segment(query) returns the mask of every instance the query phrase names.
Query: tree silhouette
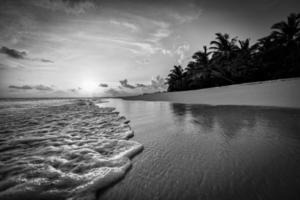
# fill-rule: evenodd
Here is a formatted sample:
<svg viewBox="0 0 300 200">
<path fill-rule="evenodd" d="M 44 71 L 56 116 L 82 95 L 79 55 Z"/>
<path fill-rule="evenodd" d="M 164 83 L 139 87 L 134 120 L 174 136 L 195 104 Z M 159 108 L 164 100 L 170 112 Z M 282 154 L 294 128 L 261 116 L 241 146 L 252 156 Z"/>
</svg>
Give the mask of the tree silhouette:
<svg viewBox="0 0 300 200">
<path fill-rule="evenodd" d="M 214 56 L 223 58 L 228 59 L 232 58 L 232 57 L 237 49 L 236 42 L 237 41 L 236 38 L 230 39 L 229 34 L 225 33 L 225 34 L 220 33 L 216 33 L 216 38 L 215 40 L 210 42 L 211 45 L 214 45 L 210 47 L 214 52 Z"/>
<path fill-rule="evenodd" d="M 186 69 L 188 75 L 192 76 L 192 79 L 191 84 L 199 88 L 200 87 L 206 87 L 204 86 L 208 84 L 204 84 L 210 77 L 212 72 L 210 68 L 210 59 L 209 57 L 212 52 L 208 52 L 207 48 L 205 45 L 202 52 L 201 50 L 193 54 L 192 59 L 193 57 L 194 61 L 190 62 L 187 67 Z"/>
<path fill-rule="evenodd" d="M 285 45 L 287 45 L 297 40 L 299 41 L 300 33 L 300 14 L 291 13 L 287 18 L 287 21 L 282 21 L 274 24 L 271 28 L 275 30 L 275 31 L 272 32 L 272 36 L 276 38 L 277 41 L 279 41 Z"/>
<path fill-rule="evenodd" d="M 183 84 L 185 73 L 183 69 L 180 65 L 176 66 L 176 64 L 173 69 L 169 71 L 172 72 L 168 75 L 167 82 L 169 86 L 168 89 L 168 91 L 172 91 L 183 90 L 184 88 L 184 82 Z"/>
<path fill-rule="evenodd" d="M 259 41 L 251 46 L 250 39 L 242 40 L 237 40 L 237 37 L 231 39 L 229 34 L 216 33 L 216 39 L 210 42 L 211 47 L 204 46 L 202 50 L 195 52 L 192 57 L 194 59 L 188 63 L 185 69 L 180 66 L 174 66 L 167 78 L 167 82 L 169 86 L 168 91 L 174 91 L 204 88 L 239 83 L 267 80 L 281 78 L 300 77 L 300 14 L 291 13 L 287 18 L 287 21 L 283 21 L 276 23 L 271 27 L 272 31 L 271 34 L 258 40 Z M 212 50 L 210 53 L 208 49 Z"/>
</svg>

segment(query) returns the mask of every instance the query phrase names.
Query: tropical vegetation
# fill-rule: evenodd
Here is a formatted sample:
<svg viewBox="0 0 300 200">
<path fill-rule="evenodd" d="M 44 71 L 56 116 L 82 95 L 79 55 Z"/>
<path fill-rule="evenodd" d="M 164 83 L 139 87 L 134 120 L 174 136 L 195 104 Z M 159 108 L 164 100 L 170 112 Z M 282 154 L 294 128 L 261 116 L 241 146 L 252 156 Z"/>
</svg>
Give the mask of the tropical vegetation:
<svg viewBox="0 0 300 200">
<path fill-rule="evenodd" d="M 254 44 L 250 44 L 250 39 L 240 40 L 236 37 L 232 38 L 227 34 L 217 33 L 214 41 L 210 41 L 210 47 L 204 46 L 202 50 L 195 52 L 192 57 L 193 60 L 189 62 L 185 68 L 179 65 L 174 66 L 167 78 L 168 91 L 176 91 L 205 88 L 249 82 L 260 81 L 284 78 L 300 77 L 300 14 L 291 13 L 287 18 L 287 21 L 283 21 L 276 23 L 271 27 L 272 31 L 270 35 L 260 39 Z"/>
</svg>

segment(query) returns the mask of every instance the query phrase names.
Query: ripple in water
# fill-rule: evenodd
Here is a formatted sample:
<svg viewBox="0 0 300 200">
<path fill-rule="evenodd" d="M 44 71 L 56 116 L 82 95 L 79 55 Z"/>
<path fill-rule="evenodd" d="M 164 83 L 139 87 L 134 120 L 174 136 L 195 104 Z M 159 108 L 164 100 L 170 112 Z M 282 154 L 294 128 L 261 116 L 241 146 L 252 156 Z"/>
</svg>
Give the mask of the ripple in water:
<svg viewBox="0 0 300 200">
<path fill-rule="evenodd" d="M 114 112 L 114 108 L 105 108 L 96 106 L 90 101 L 82 101 L 70 101 L 62 105 L 57 103 L 50 106 L 36 107 L 30 107 L 26 109 L 7 109 L 1 108 L 0 115 L 0 150 L 1 154 L 0 161 L 0 199 L 94 199 L 97 190 L 105 187 L 123 177 L 131 165 L 130 157 L 142 150 L 142 145 L 134 141 L 127 140 L 134 135 L 125 117 L 120 117 L 118 112 Z"/>
</svg>

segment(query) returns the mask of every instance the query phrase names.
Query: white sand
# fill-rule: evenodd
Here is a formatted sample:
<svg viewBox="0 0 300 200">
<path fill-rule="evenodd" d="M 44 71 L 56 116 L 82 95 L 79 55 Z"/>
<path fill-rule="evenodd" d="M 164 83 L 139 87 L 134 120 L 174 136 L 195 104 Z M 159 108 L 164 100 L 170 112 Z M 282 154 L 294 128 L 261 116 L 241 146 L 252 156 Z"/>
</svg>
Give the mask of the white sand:
<svg viewBox="0 0 300 200">
<path fill-rule="evenodd" d="M 129 97 L 124 97 L 124 99 L 131 100 L 163 101 L 169 101 L 177 103 L 199 104 L 222 105 L 242 105 L 265 106 L 290 107 L 295 108 L 300 108 L 300 78 L 295 78 L 293 79 L 285 79 L 268 81 L 251 83 L 212 88 L 196 90 L 185 91 L 179 92 L 168 92 L 164 93 L 148 94 L 139 96 Z"/>
</svg>

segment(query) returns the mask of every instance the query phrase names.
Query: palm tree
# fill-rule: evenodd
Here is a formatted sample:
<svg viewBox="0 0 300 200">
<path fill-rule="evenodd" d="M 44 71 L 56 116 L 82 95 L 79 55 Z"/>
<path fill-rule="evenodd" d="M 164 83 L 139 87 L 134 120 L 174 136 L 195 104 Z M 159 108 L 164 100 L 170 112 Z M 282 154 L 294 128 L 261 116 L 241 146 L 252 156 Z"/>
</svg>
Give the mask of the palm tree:
<svg viewBox="0 0 300 200">
<path fill-rule="evenodd" d="M 250 39 L 245 39 L 247 40 L 240 40 L 239 39 L 235 57 L 233 58 L 229 64 L 230 68 L 230 76 L 234 81 L 239 83 L 253 79 L 254 73 L 257 69 L 256 68 L 256 63 L 254 58 L 255 56 L 258 52 L 258 46 L 257 44 L 251 45 L 250 43 Z"/>
<path fill-rule="evenodd" d="M 199 51 L 195 53 L 194 54 L 192 57 L 197 63 L 201 63 L 201 66 L 202 64 L 204 68 L 207 68 L 209 64 L 209 57 L 212 52 L 208 52 L 207 50 L 207 46 L 204 46 L 203 49 L 203 51 Z"/>
<path fill-rule="evenodd" d="M 239 41 L 239 45 L 238 49 L 239 53 L 243 54 L 244 55 L 251 55 L 253 54 L 256 49 L 257 51 L 258 46 L 259 45 L 255 44 L 251 46 L 250 44 L 250 40 L 248 37 L 247 39 L 243 41 L 239 40 L 238 43 Z"/>
<path fill-rule="evenodd" d="M 275 41 L 275 37 L 274 39 L 273 35 L 269 35 L 271 36 L 267 36 L 260 39 L 258 39 L 257 47 L 260 53 L 262 53 L 274 47 Z"/>
<path fill-rule="evenodd" d="M 268 36 L 259 40 L 259 59 L 262 67 L 267 79 L 282 78 L 290 77 L 300 73 L 299 59 L 300 55 L 300 14 L 293 13 L 288 16 L 286 21 L 283 21 L 276 23 L 271 27 L 274 31 Z"/>
<path fill-rule="evenodd" d="M 176 66 L 176 64 L 172 70 L 170 70 L 170 74 L 168 75 L 167 82 L 169 86 L 168 91 L 171 91 L 182 90 L 184 85 L 183 80 L 185 76 L 185 74 L 183 69 L 180 65 Z"/>
<path fill-rule="evenodd" d="M 235 38 L 230 39 L 229 35 L 226 33 L 224 34 L 220 33 L 216 33 L 216 39 L 209 44 L 213 45 L 213 46 L 209 48 L 213 50 L 212 62 L 212 66 L 211 69 L 213 69 L 213 75 L 218 77 L 222 79 L 231 84 L 235 82 L 231 79 L 231 71 L 230 67 L 231 67 L 230 63 L 232 59 L 236 56 L 238 49 L 237 44 L 236 46 L 237 39 Z"/>
<path fill-rule="evenodd" d="M 188 63 L 186 68 L 185 69 L 188 76 L 192 79 L 194 79 L 192 78 L 196 75 L 195 74 L 199 73 L 200 69 L 199 64 L 197 62 L 193 61 L 192 61 Z"/>
<path fill-rule="evenodd" d="M 230 41 L 229 35 L 226 33 L 224 34 L 220 33 L 216 33 L 216 38 L 215 40 L 210 42 L 211 45 L 215 45 L 209 48 L 214 51 L 214 56 L 215 56 L 227 59 L 231 59 L 237 49 L 236 42 L 236 38 L 232 38 Z"/>
<path fill-rule="evenodd" d="M 186 73 L 186 78 L 187 84 L 189 88 L 194 89 L 198 88 L 199 83 L 198 82 L 198 81 L 201 77 L 201 69 L 198 63 L 194 61 L 190 61 L 185 69 Z"/>
<path fill-rule="evenodd" d="M 210 43 L 210 48 L 204 46 L 203 49 L 197 52 L 192 56 L 193 60 L 189 63 L 184 71 L 181 66 L 174 66 L 167 79 L 169 86 L 168 91 L 188 89 L 193 89 L 216 86 L 255 81 L 259 81 L 271 79 L 295 77 L 300 77 L 300 14 L 293 13 L 288 16 L 286 21 L 278 22 L 272 26 L 273 32 L 268 36 L 258 40 L 257 44 L 251 45 L 249 39 L 242 41 L 235 38 L 230 38 L 228 34 L 216 33 L 216 39 Z M 210 53 L 208 49 L 212 50 Z"/>
<path fill-rule="evenodd" d="M 287 21 L 282 21 L 274 24 L 271 28 L 275 30 L 272 34 L 276 39 L 280 41 L 284 44 L 286 45 L 289 44 L 294 41 L 299 40 L 300 36 L 300 14 L 291 13 L 287 18 Z"/>
<path fill-rule="evenodd" d="M 201 50 L 194 53 L 192 57 L 195 61 L 190 62 L 187 67 L 187 72 L 190 69 L 194 70 L 197 73 L 193 75 L 195 76 L 194 77 L 202 79 L 207 79 L 210 75 L 211 72 L 209 64 L 210 63 L 210 59 L 209 57 L 212 52 L 208 52 L 207 48 L 205 45 L 202 52 Z"/>
</svg>

